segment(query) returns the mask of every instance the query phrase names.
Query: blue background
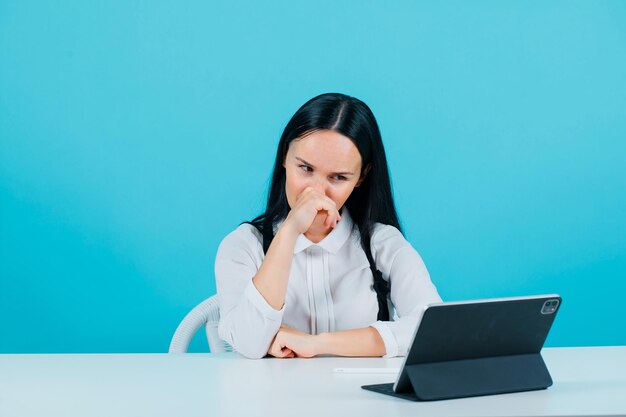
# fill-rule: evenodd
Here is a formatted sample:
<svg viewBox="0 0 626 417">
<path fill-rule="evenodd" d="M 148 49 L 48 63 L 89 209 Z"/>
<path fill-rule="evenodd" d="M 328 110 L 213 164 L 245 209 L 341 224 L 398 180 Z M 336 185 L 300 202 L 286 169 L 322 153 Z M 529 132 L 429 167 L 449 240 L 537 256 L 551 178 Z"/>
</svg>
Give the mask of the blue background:
<svg viewBox="0 0 626 417">
<path fill-rule="evenodd" d="M 386 146 L 398 208 L 407 237 L 422 255 L 445 301 L 556 292 L 565 300 L 547 344 L 553 346 L 626 344 L 626 1 L 451 2 L 377 1 L 262 2 L 34 1 L 0 1 L 0 352 L 164 352 L 183 314 L 215 291 L 213 264 L 218 242 L 241 222 L 258 215 L 263 206 L 277 141 L 286 122 L 302 103 L 320 93 L 339 90 L 368 102 L 378 119 Z M 206 341 L 196 336 L 192 349 L 206 350 Z"/>
</svg>

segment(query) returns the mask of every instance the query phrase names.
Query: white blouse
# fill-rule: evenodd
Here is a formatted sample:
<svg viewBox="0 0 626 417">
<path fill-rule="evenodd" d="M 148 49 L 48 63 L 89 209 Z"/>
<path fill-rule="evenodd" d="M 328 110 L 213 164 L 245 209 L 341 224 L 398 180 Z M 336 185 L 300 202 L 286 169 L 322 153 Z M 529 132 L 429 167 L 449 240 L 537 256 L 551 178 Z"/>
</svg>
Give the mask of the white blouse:
<svg viewBox="0 0 626 417">
<path fill-rule="evenodd" d="M 219 247 L 216 258 L 215 273 L 220 310 L 219 335 L 245 357 L 258 358 L 265 356 L 274 337 L 282 323 L 288 326 L 310 334 L 317 334 L 372 326 L 379 332 L 386 348 L 386 357 L 405 356 L 415 329 L 426 304 L 442 301 L 420 256 L 395 227 L 376 223 L 372 236 L 372 256 L 384 279 L 391 282 L 390 298 L 396 313 L 396 321 L 377 321 L 378 305 L 376 294 L 372 287 L 373 279 L 368 260 L 360 245 L 359 234 L 345 206 L 340 221 L 335 229 L 316 245 L 301 234 L 296 241 L 284 306 L 279 311 L 269 305 L 253 284 L 252 280 L 264 259 L 261 234 L 251 224 L 243 224 L 224 238 Z"/>
</svg>

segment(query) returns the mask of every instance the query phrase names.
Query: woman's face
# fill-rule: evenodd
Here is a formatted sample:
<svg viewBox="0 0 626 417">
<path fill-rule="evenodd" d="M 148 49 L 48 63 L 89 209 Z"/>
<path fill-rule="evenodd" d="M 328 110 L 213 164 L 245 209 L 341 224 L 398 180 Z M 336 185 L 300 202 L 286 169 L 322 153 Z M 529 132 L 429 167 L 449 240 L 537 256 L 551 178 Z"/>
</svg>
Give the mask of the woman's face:
<svg viewBox="0 0 626 417">
<path fill-rule="evenodd" d="M 286 192 L 289 206 L 293 208 L 298 197 L 307 187 L 311 187 L 334 201 L 338 210 L 342 207 L 356 186 L 360 185 L 361 180 L 362 158 L 356 146 L 351 139 L 339 133 L 329 130 L 321 130 L 310 134 L 300 139 L 293 140 L 290 144 L 283 164 L 286 170 Z"/>
</svg>

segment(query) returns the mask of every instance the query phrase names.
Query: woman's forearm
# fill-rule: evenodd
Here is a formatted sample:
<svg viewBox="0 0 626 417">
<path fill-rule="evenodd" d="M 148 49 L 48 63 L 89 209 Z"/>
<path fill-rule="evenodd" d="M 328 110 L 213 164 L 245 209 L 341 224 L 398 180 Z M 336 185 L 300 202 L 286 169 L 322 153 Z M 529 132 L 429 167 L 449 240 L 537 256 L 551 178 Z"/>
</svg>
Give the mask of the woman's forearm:
<svg viewBox="0 0 626 417">
<path fill-rule="evenodd" d="M 293 231 L 283 222 L 283 226 L 278 230 L 268 250 L 265 258 L 253 280 L 254 285 L 267 302 L 276 310 L 280 310 L 284 303 L 291 265 L 293 258 L 293 252 L 298 233 Z"/>
<path fill-rule="evenodd" d="M 318 340 L 318 350 L 317 355 L 326 354 L 350 357 L 379 357 L 386 354 L 384 343 L 378 331 L 372 327 L 341 331 L 329 333 L 323 333 L 317 336 Z"/>
</svg>

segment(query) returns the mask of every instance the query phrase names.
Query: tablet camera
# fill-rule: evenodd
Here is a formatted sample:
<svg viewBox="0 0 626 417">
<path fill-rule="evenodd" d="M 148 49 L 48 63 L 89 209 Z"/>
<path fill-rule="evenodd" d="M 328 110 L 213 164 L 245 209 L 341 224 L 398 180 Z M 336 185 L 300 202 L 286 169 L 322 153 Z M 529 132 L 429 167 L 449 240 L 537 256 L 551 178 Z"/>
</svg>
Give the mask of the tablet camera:
<svg viewBox="0 0 626 417">
<path fill-rule="evenodd" d="M 557 309 L 559 304 L 559 300 L 555 299 L 551 299 L 544 302 L 541 312 L 543 314 L 553 314 Z"/>
</svg>

